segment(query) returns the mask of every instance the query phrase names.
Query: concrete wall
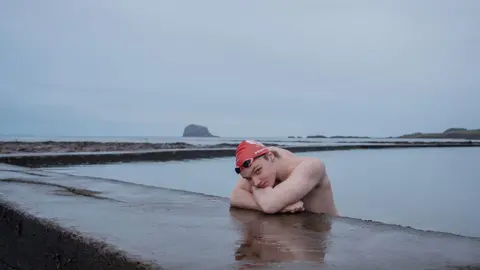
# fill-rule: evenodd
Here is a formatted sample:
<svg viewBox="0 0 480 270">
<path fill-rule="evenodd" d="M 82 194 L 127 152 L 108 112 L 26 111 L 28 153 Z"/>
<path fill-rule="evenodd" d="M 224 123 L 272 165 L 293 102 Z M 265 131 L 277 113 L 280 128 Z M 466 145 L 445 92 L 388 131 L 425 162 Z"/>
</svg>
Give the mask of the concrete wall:
<svg viewBox="0 0 480 270">
<path fill-rule="evenodd" d="M 79 236 L 74 233 L 66 231 L 52 223 L 38 219 L 19 210 L 7 202 L 0 200 L 0 269 L 33 269 L 37 270 L 44 269 L 85 269 L 89 270 L 100 269 L 161 269 L 160 267 L 152 265 L 127 257 L 126 255 L 111 248 L 102 243 L 87 239 Z"/>
<path fill-rule="evenodd" d="M 220 148 L 200 149 L 196 149 L 170 149 L 146 151 L 118 152 L 110 152 L 78 153 L 74 152 L 70 153 L 45 153 L 4 155 L 0 155 L 0 163 L 4 163 L 19 166 L 30 167 L 34 168 L 38 167 L 63 166 L 85 164 L 102 164 L 120 162 L 159 161 L 184 160 L 226 157 L 235 157 L 235 148 Z M 406 142 L 401 144 L 387 144 L 389 145 L 378 144 L 356 145 L 358 144 L 348 145 L 314 146 L 289 146 L 284 148 L 294 152 L 330 151 L 341 150 L 370 149 L 399 148 L 414 148 L 437 147 L 480 147 L 480 143 L 466 142 L 435 142 L 431 143 L 419 142 Z"/>
</svg>

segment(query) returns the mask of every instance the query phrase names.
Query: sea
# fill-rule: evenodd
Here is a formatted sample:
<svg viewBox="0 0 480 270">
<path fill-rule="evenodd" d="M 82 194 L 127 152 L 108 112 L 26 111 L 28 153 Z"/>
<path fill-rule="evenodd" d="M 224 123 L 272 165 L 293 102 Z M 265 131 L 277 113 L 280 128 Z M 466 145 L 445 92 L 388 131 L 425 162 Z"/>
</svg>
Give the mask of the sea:
<svg viewBox="0 0 480 270">
<path fill-rule="evenodd" d="M 420 142 L 437 142 L 460 141 L 469 141 L 460 139 L 416 139 L 394 138 L 342 138 L 315 138 L 297 137 L 293 138 L 285 137 L 191 137 L 169 136 L 37 136 L 15 135 L 0 135 L 0 141 L 27 141 L 31 142 L 50 141 L 83 141 L 106 142 L 128 142 L 151 143 L 171 143 L 182 142 L 197 145 L 213 145 L 223 143 L 235 144 L 247 139 L 252 140 L 257 140 L 264 143 L 274 143 L 288 145 L 331 145 L 354 144 L 365 144 L 382 142 L 384 143 L 417 141 Z"/>
<path fill-rule="evenodd" d="M 444 148 L 365 149 L 298 153 L 300 155 L 318 157 L 324 161 L 332 183 L 336 205 L 343 216 L 410 227 L 418 229 L 444 232 L 473 237 L 480 237 L 480 195 L 480 147 Z M 235 162 L 233 157 L 185 161 L 124 163 L 101 165 L 85 165 L 44 168 L 47 170 L 85 176 L 100 177 L 149 186 L 181 190 L 223 197 L 228 197 L 237 180 L 233 167 Z M 346 139 L 276 138 L 193 138 L 171 137 L 8 137 L 0 140 L 43 141 L 47 140 L 78 141 L 102 141 L 153 142 L 157 143 L 180 142 L 202 145 L 225 143 L 237 143 L 244 139 L 256 139 L 260 141 L 291 145 L 303 145 L 314 144 L 335 145 L 381 141 L 388 143 L 395 141 L 414 141 L 410 139 L 385 139 L 381 138 L 363 139 L 350 138 Z M 416 141 L 452 141 L 454 140 L 418 139 Z"/>
</svg>

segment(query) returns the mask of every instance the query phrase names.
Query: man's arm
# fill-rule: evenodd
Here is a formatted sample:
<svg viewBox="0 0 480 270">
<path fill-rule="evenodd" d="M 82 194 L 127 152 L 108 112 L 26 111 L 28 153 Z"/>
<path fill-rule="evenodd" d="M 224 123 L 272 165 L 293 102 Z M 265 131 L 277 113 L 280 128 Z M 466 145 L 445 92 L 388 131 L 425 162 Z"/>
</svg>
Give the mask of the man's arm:
<svg viewBox="0 0 480 270">
<path fill-rule="evenodd" d="M 274 188 L 266 188 L 260 189 L 253 187 L 253 197 L 256 203 L 267 213 L 275 213 L 287 206 L 292 204 L 301 200 L 316 186 L 324 179 L 325 173 L 325 165 L 320 159 L 310 158 L 303 161 L 294 169 L 289 178 L 279 184 Z"/>
<path fill-rule="evenodd" d="M 255 200 L 251 191 L 252 187 L 246 180 L 240 177 L 240 178 L 230 195 L 230 205 L 233 207 L 260 211 L 266 213 L 265 209 L 262 209 Z M 297 205 L 290 204 L 285 207 L 280 209 L 276 212 L 280 211 L 283 212 L 292 212 L 303 211 L 302 208 Z"/>
<path fill-rule="evenodd" d="M 253 210 L 262 211 L 260 207 L 256 202 L 253 197 L 253 195 L 250 191 L 251 187 L 249 183 L 244 179 L 241 176 L 236 185 L 230 195 L 230 205 L 234 207 Z"/>
</svg>

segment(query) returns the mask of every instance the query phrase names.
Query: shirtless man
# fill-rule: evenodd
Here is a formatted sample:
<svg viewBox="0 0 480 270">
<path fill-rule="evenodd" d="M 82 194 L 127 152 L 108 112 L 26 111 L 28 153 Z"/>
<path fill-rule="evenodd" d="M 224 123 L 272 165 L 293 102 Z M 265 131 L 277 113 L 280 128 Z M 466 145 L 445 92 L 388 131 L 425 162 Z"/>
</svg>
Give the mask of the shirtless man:
<svg viewBox="0 0 480 270">
<path fill-rule="evenodd" d="M 235 170 L 239 175 L 239 179 L 230 195 L 230 205 L 234 207 L 262 211 L 268 214 L 307 211 L 317 213 L 323 213 L 333 216 L 339 216 L 334 201 L 330 180 L 326 172 L 325 165 L 320 159 L 308 157 L 299 157 L 287 150 L 276 147 L 267 147 L 257 141 L 243 140 L 236 149 L 236 166 Z"/>
</svg>

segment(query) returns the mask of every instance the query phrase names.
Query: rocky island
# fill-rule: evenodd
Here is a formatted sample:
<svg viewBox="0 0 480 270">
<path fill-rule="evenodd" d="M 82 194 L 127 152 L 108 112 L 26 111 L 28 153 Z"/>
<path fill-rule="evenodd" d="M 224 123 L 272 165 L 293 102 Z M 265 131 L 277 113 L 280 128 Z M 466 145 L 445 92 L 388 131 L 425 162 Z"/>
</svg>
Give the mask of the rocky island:
<svg viewBox="0 0 480 270">
<path fill-rule="evenodd" d="M 207 127 L 200 125 L 194 124 L 190 124 L 186 126 L 183 133 L 183 137 L 219 137 L 210 133 L 210 132 Z"/>
</svg>

